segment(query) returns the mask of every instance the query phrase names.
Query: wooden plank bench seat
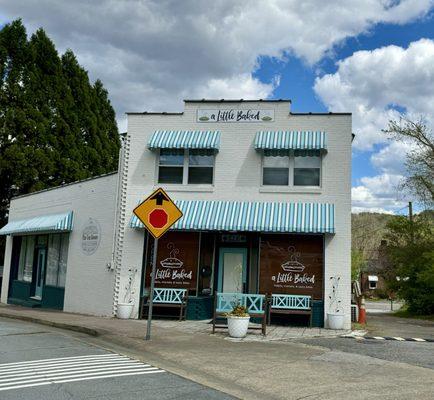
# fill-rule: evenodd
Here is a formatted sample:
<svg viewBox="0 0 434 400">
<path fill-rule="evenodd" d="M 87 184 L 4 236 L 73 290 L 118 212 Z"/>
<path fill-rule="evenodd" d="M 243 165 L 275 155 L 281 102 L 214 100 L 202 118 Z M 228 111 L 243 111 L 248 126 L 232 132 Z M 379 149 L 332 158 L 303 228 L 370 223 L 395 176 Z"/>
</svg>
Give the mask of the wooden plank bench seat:
<svg viewBox="0 0 434 400">
<path fill-rule="evenodd" d="M 271 324 L 271 313 L 278 314 L 309 315 L 309 326 L 312 326 L 312 300 L 311 296 L 297 295 L 272 294 L 268 301 L 269 306 L 268 309 L 268 323 Z"/>
<path fill-rule="evenodd" d="M 186 316 L 187 305 L 188 299 L 188 289 L 168 288 L 154 288 L 153 306 L 153 316 L 161 317 L 166 315 L 156 314 L 154 310 L 160 308 L 179 308 L 179 321 L 185 320 Z M 149 310 L 149 296 L 145 296 L 141 298 L 141 318 L 147 318 Z"/>
<path fill-rule="evenodd" d="M 220 328 L 227 328 L 226 324 L 221 324 L 217 325 L 217 319 L 222 317 L 233 309 L 235 305 L 240 305 L 245 306 L 250 316 L 249 317 L 262 319 L 261 327 L 249 327 L 249 329 L 261 329 L 263 335 L 266 335 L 266 319 L 267 315 L 266 310 L 266 296 L 261 294 L 226 293 L 222 293 L 216 292 L 214 299 L 214 309 L 212 333 L 215 333 L 215 329 Z"/>
</svg>

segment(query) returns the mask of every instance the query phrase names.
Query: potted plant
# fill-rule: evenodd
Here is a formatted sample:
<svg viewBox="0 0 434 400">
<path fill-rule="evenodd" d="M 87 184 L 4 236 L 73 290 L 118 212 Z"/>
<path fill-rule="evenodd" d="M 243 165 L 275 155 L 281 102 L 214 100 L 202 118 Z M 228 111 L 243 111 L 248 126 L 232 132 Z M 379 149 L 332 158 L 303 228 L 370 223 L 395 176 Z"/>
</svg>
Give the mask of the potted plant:
<svg viewBox="0 0 434 400">
<path fill-rule="evenodd" d="M 344 329 L 344 316 L 343 309 L 341 305 L 341 301 L 338 297 L 338 290 L 340 279 L 340 277 L 331 277 L 330 279 L 332 282 L 332 289 L 331 294 L 329 297 L 330 300 L 329 307 L 330 312 L 327 313 L 327 317 L 328 325 L 329 329 L 340 330 Z"/>
<path fill-rule="evenodd" d="M 130 268 L 128 271 L 128 278 L 125 287 L 124 297 L 123 302 L 118 302 L 117 313 L 117 317 L 120 319 L 130 319 L 134 306 L 134 301 L 133 297 L 134 293 L 134 282 L 137 271 L 137 269 Z"/>
<path fill-rule="evenodd" d="M 242 338 L 246 336 L 250 319 L 250 316 L 247 311 L 246 307 L 238 304 L 233 307 L 232 311 L 226 314 L 228 326 L 229 336 L 235 338 Z"/>
</svg>

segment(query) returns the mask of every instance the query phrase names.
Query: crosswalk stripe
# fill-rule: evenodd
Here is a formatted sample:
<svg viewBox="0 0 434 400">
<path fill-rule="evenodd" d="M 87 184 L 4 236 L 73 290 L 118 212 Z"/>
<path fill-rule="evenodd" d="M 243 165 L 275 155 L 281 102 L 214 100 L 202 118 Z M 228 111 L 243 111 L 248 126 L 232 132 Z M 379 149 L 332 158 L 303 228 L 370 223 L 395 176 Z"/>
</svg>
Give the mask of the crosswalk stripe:
<svg viewBox="0 0 434 400">
<path fill-rule="evenodd" d="M 76 357 L 56 359 L 38 360 L 31 362 L 25 362 L 28 364 L 16 363 L 0 364 L 0 391 L 8 390 L 59 383 L 72 382 L 82 380 L 99 379 L 111 377 L 148 374 L 153 373 L 165 372 L 165 371 L 140 361 L 116 354 L 108 354 L 103 357 L 96 356 L 90 357 Z"/>
<path fill-rule="evenodd" d="M 405 338 L 399 337 L 393 337 L 394 340 L 401 341 L 405 341 Z"/>
<path fill-rule="evenodd" d="M 64 383 L 81 381 L 88 380 L 119 377 L 126 376 L 132 376 L 149 374 L 162 373 L 166 371 L 158 369 L 157 370 L 149 371 L 134 372 L 128 373 L 114 374 L 98 376 L 81 378 L 65 379 L 59 380 L 55 380 L 48 382 L 43 382 L 32 384 L 28 384 L 6 387 L 0 388 L 0 392 L 1 391 L 16 389 L 38 386 L 47 385 L 58 383 Z"/>
<path fill-rule="evenodd" d="M 415 341 L 420 342 L 425 342 L 425 340 L 420 338 L 411 338 Z"/>
<path fill-rule="evenodd" d="M 78 368 L 96 365 L 131 363 L 132 361 L 129 359 L 109 360 L 99 361 L 95 361 L 87 363 L 76 363 L 55 365 L 51 365 L 47 367 L 39 367 L 35 366 L 31 367 L 15 369 L 9 369 L 4 372 L 0 372 L 0 378 L 12 374 L 24 374 L 29 373 L 40 370 L 48 371 L 53 369 L 56 370 L 72 368 Z M 138 362 L 137 360 L 133 362 Z"/>
<path fill-rule="evenodd" d="M 105 354 L 98 354 L 94 355 L 76 356 L 68 357 L 56 358 L 46 359 L 17 362 L 2 364 L 0 364 L 0 369 L 6 367 L 17 365 L 17 366 L 23 364 L 33 364 L 37 363 L 38 364 L 52 361 L 59 362 L 63 360 L 68 361 L 76 359 L 100 358 L 109 357 L 125 357 L 118 354 L 112 353 L 109 353 Z"/>
<path fill-rule="evenodd" d="M 385 340 L 385 338 L 383 337 L 374 336 L 373 338 L 379 340 Z"/>
<path fill-rule="evenodd" d="M 133 364 L 135 365 L 117 366 L 109 366 L 98 368 L 90 368 L 79 370 L 64 370 L 61 372 L 54 371 L 50 372 L 36 372 L 30 376 L 30 380 L 33 377 L 39 377 L 44 378 L 63 375 L 70 375 L 79 372 L 89 371 L 90 372 L 96 371 L 113 370 L 129 369 L 138 368 L 151 368 L 151 366 L 144 364 Z M 18 377 L 8 377 L 4 379 L 0 380 L 0 387 L 7 383 L 12 381 L 27 380 L 29 379 L 29 376 L 20 376 Z"/>
</svg>

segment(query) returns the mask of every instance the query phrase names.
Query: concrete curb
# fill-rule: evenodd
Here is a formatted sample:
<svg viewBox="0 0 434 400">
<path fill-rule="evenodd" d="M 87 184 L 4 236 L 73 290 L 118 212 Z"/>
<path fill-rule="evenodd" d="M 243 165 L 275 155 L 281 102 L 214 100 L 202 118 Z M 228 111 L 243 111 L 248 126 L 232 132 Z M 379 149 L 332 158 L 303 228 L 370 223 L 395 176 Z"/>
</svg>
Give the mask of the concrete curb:
<svg viewBox="0 0 434 400">
<path fill-rule="evenodd" d="M 86 334 L 95 337 L 100 336 L 100 332 L 95 329 L 89 328 L 79 325 L 74 325 L 70 324 L 51 321 L 49 320 L 32 317 L 21 315 L 17 315 L 6 313 L 0 312 L 0 317 L 5 318 L 20 320 L 28 322 L 35 323 L 48 326 L 57 328 Z"/>
</svg>

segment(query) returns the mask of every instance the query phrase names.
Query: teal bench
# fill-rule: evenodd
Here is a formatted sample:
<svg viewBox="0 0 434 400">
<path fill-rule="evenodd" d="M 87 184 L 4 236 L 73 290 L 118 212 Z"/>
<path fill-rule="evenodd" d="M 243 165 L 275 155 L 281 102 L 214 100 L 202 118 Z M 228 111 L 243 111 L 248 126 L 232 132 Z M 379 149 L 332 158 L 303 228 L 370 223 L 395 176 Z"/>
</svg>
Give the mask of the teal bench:
<svg viewBox="0 0 434 400">
<path fill-rule="evenodd" d="M 188 289 L 168 288 L 154 288 L 153 305 L 153 309 L 166 308 L 172 308 L 176 309 L 179 308 L 179 320 L 185 320 L 188 298 Z M 149 296 L 143 296 L 141 299 L 141 318 L 147 318 L 149 310 Z M 153 316 L 161 317 L 167 315 L 159 315 L 153 312 Z"/>
<path fill-rule="evenodd" d="M 268 323 L 271 324 L 271 313 L 280 314 L 288 314 L 309 315 L 309 326 L 312 326 L 312 300 L 311 296 L 297 295 L 276 294 L 272 294 L 268 301 L 269 305 L 268 310 Z"/>
<path fill-rule="evenodd" d="M 237 305 L 241 305 L 245 307 L 252 318 L 262 319 L 261 327 L 248 327 L 251 329 L 261 329 L 263 335 L 266 335 L 266 299 L 267 301 L 266 295 L 258 294 L 228 293 L 215 292 L 213 323 L 212 333 L 215 333 L 216 328 L 227 328 L 227 325 L 217 325 L 217 318 L 222 317 L 233 309 Z"/>
</svg>

